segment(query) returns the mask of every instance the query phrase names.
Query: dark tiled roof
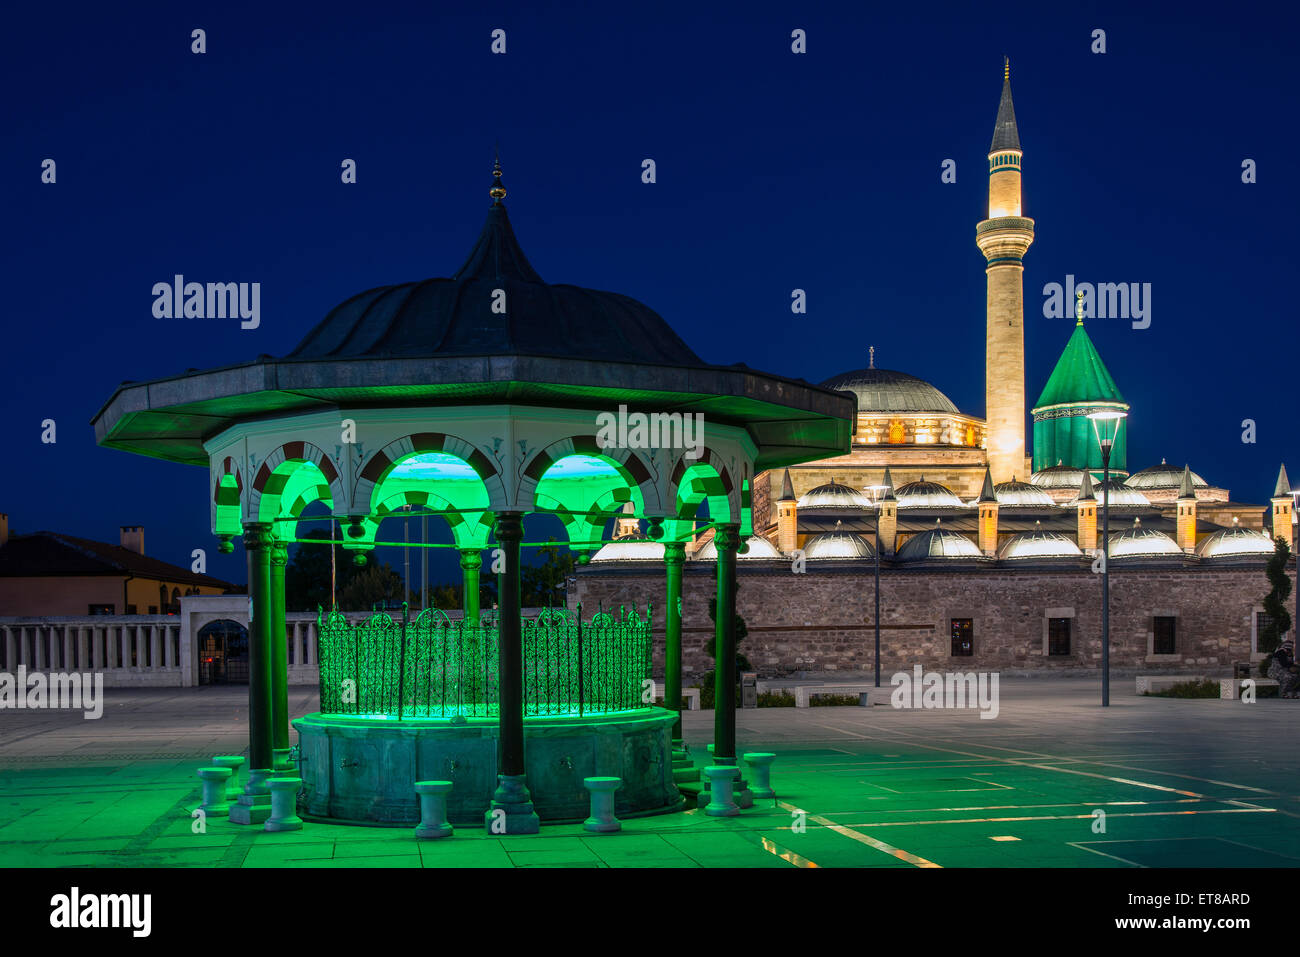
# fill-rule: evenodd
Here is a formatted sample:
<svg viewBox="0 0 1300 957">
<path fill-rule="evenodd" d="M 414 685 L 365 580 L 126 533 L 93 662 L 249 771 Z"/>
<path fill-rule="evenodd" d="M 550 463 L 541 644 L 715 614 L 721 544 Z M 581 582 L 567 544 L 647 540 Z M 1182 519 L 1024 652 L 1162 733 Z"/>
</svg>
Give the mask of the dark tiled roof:
<svg viewBox="0 0 1300 957">
<path fill-rule="evenodd" d="M 0 546 L 0 577 L 49 577 L 66 576 L 123 575 L 224 589 L 234 589 L 234 584 L 207 575 L 195 573 L 186 568 L 140 554 L 119 546 L 46 531 L 12 536 L 4 546 Z"/>
<path fill-rule="evenodd" d="M 504 204 L 491 206 L 482 233 L 462 267 L 452 276 L 380 287 L 355 295 L 332 310 L 286 358 L 293 360 L 398 356 L 407 357 L 517 355 L 561 357 L 698 367 L 705 364 L 654 310 L 627 296 L 570 285 L 545 283 L 529 263 L 514 234 Z M 494 311 L 498 290 L 505 290 L 504 312 Z"/>
<path fill-rule="evenodd" d="M 1004 81 L 990 152 L 1010 149 L 1021 150 L 1014 111 L 1009 76 Z"/>
</svg>

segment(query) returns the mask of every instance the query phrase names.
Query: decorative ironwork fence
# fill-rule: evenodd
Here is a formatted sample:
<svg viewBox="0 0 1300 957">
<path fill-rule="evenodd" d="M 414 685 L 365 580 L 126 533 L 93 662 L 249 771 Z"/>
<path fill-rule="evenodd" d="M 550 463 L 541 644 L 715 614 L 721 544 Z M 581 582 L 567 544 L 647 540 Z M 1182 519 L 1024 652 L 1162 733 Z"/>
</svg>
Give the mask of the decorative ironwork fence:
<svg viewBox="0 0 1300 957">
<path fill-rule="evenodd" d="M 450 619 L 444 612 L 427 608 L 411 620 L 404 610 L 399 620 L 382 611 L 354 624 L 338 611 L 318 617 L 321 713 L 396 717 L 487 717 L 499 714 L 498 621 L 488 614 L 478 622 Z M 524 708 L 526 716 L 600 714 L 643 707 L 644 681 L 651 676 L 652 644 L 649 609 L 643 619 L 635 610 L 620 609 L 619 617 L 601 612 L 585 623 L 579 606 L 577 615 L 564 609 L 548 610 L 522 621 Z"/>
</svg>

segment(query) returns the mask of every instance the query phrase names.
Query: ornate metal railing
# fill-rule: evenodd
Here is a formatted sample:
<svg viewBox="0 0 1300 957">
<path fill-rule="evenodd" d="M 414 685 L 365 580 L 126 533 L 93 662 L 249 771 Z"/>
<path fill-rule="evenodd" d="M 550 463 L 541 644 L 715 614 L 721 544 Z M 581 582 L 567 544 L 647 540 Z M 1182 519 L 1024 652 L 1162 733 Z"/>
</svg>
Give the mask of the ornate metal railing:
<svg viewBox="0 0 1300 957">
<path fill-rule="evenodd" d="M 476 622 L 451 619 L 442 611 L 427 609 L 411 620 L 404 611 L 399 619 L 381 611 L 355 624 L 336 611 L 319 617 L 320 694 L 322 713 L 402 717 L 487 717 L 499 714 L 498 622 L 491 614 Z M 599 714 L 642 707 L 646 681 L 651 675 L 652 642 L 649 610 L 643 619 L 635 610 L 620 609 L 618 617 L 601 612 L 584 623 L 579 606 L 577 614 L 559 608 L 522 620 L 524 707 L 526 716 Z"/>
</svg>

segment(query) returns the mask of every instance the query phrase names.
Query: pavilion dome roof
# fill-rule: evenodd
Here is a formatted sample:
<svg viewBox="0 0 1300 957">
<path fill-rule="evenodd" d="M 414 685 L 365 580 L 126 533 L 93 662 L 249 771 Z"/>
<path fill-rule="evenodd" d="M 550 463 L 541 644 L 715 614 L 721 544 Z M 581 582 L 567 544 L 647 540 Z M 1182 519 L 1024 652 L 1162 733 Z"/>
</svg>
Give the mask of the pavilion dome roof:
<svg viewBox="0 0 1300 957">
<path fill-rule="evenodd" d="M 1109 483 L 1097 482 L 1094 486 L 1094 499 L 1099 508 L 1103 503 L 1104 490 L 1108 491 L 1108 505 L 1112 508 L 1145 508 L 1151 505 L 1149 499 L 1139 491 L 1124 484 L 1113 477 Z M 1077 498 L 1071 504 L 1078 505 Z"/>
<path fill-rule="evenodd" d="M 1267 534 L 1261 531 L 1235 525 L 1216 532 L 1208 536 L 1197 545 L 1196 552 L 1202 559 L 1222 559 L 1255 557 L 1266 558 L 1274 554 L 1274 545 Z"/>
<path fill-rule="evenodd" d="M 937 388 L 924 380 L 902 372 L 869 367 L 843 373 L 821 383 L 822 388 L 853 392 L 857 399 L 858 413 L 894 412 L 915 413 L 940 413 L 961 414 L 955 404 Z"/>
<path fill-rule="evenodd" d="M 871 546 L 865 538 L 855 533 L 839 531 L 818 534 L 808 540 L 803 548 L 806 559 L 857 559 L 872 558 L 874 554 Z"/>
<path fill-rule="evenodd" d="M 1044 530 L 1035 530 L 1013 536 L 1002 546 L 998 557 L 1003 560 L 1030 560 L 1052 558 L 1079 557 L 1083 554 L 1074 540 L 1059 532 Z"/>
<path fill-rule="evenodd" d="M 575 358 L 691 367 L 705 365 L 659 314 L 644 304 L 620 294 L 564 284 L 547 284 L 532 267 L 516 238 L 504 205 L 498 166 L 493 202 L 480 236 L 462 266 L 452 276 L 382 286 L 356 294 L 331 310 L 286 358 L 291 359 L 518 355 Z M 494 311 L 497 290 L 505 290 L 504 312 Z"/>
<path fill-rule="evenodd" d="M 1181 484 L 1183 469 L 1170 466 L 1163 458 L 1161 463 L 1132 474 L 1124 483 L 1131 488 L 1140 489 L 1178 489 Z M 1196 473 L 1191 471 L 1193 486 L 1197 488 L 1209 488 L 1209 483 Z"/>
<path fill-rule="evenodd" d="M 1167 534 L 1141 525 L 1140 520 L 1135 520 L 1133 527 L 1111 535 L 1108 552 L 1112 559 L 1182 556 L 1182 551 L 1174 540 Z"/>
<path fill-rule="evenodd" d="M 1076 467 L 1063 465 L 1059 461 L 1057 465 L 1048 467 L 1033 473 L 1030 477 L 1031 484 L 1043 488 L 1060 488 L 1079 489 L 1083 480 L 1084 470 Z"/>
<path fill-rule="evenodd" d="M 898 551 L 897 558 L 900 562 L 916 562 L 940 559 L 978 559 L 984 557 L 976 544 L 965 536 L 954 531 L 938 526 L 912 536 Z"/>
<path fill-rule="evenodd" d="M 942 484 L 922 480 L 907 483 L 899 487 L 895 492 L 898 509 L 917 508 L 968 508 L 958 496 Z"/>
<path fill-rule="evenodd" d="M 837 483 L 833 479 L 830 483 L 816 487 L 805 493 L 797 500 L 797 508 L 801 510 L 810 508 L 845 509 L 859 509 L 870 510 L 871 501 L 863 494 L 854 488 Z"/>
<path fill-rule="evenodd" d="M 761 536 L 755 535 L 745 539 L 746 550 L 737 554 L 738 560 L 782 559 L 783 557 L 777 548 L 767 539 Z M 711 537 L 695 554 L 695 560 L 716 561 L 717 557 L 716 541 Z M 662 559 L 662 545 L 660 556 Z"/>
</svg>

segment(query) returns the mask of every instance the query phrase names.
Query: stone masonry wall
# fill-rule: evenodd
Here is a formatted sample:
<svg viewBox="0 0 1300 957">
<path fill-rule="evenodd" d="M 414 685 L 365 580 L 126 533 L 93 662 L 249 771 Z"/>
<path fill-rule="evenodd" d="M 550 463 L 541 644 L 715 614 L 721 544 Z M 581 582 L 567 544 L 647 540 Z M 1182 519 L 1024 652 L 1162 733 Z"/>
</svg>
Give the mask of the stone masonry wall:
<svg viewBox="0 0 1300 957">
<path fill-rule="evenodd" d="M 1100 578 L 1083 567 L 1036 570 L 883 569 L 881 576 L 881 661 L 885 675 L 920 664 L 931 670 L 1045 671 L 1094 672 L 1100 662 Z M 1131 673 L 1183 672 L 1228 675 L 1234 662 L 1252 660 L 1252 628 L 1267 586 L 1262 565 L 1229 567 L 1111 568 L 1111 669 Z M 822 572 L 810 564 L 807 574 L 793 575 L 785 563 L 767 563 L 762 571 L 740 562 L 738 608 L 750 632 L 740 647 L 762 677 L 779 677 L 804 672 L 866 672 L 874 669 L 873 568 L 869 562 Z M 606 569 L 587 566 L 579 572 L 575 597 L 584 603 L 584 613 L 626 605 L 655 605 L 657 675 L 662 673 L 664 580 L 660 567 Z M 712 667 L 702 649 L 712 632 L 707 603 L 715 588 L 712 563 L 687 566 L 683 600 L 683 668 L 688 676 Z M 1047 655 L 1048 618 L 1072 618 L 1070 655 Z M 1154 616 L 1176 617 L 1176 654 L 1152 654 Z M 973 619 L 974 656 L 951 656 L 951 618 Z"/>
</svg>

